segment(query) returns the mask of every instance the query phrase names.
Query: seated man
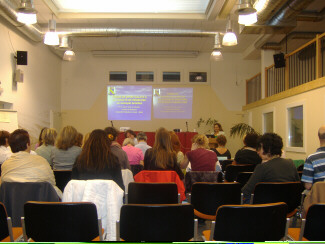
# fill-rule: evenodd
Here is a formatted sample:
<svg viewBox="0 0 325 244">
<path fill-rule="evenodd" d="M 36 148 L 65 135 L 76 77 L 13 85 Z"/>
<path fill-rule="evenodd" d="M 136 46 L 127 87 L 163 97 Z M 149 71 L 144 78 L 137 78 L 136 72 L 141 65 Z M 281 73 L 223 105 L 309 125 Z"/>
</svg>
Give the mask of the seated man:
<svg viewBox="0 0 325 244">
<path fill-rule="evenodd" d="M 246 184 L 242 189 L 243 194 L 244 192 L 245 203 L 249 203 L 250 196 L 253 192 L 256 184 L 260 182 L 296 182 L 300 180 L 296 167 L 291 159 L 287 159 L 281 158 L 283 143 L 281 137 L 274 133 L 266 133 L 258 139 L 258 145 L 258 151 L 257 151 L 263 162 L 263 163 L 257 165 L 254 172 Z"/>
<path fill-rule="evenodd" d="M 60 198 L 62 198 L 62 193 L 56 186 L 54 174 L 50 166 L 46 160 L 42 157 L 38 155 L 34 155 L 30 154 L 31 149 L 30 144 L 30 140 L 29 135 L 27 131 L 22 129 L 18 129 L 9 135 L 9 144 L 13 153 L 12 156 L 3 163 L 2 167 L 1 182 L 49 182 L 53 186 L 57 193 Z"/>
<path fill-rule="evenodd" d="M 139 132 L 137 135 L 138 144 L 134 146 L 141 149 L 143 153 L 144 156 L 146 154 L 144 153 L 148 150 L 146 149 L 153 148 L 147 144 L 147 137 L 145 133 L 146 132 Z"/>
<path fill-rule="evenodd" d="M 325 125 L 324 125 L 319 128 L 318 133 L 319 140 L 320 142 L 320 146 L 315 153 L 309 155 L 305 161 L 302 177 L 301 181 L 305 183 L 305 189 L 310 190 L 313 184 L 319 181 L 324 181 L 325 179 Z"/>
</svg>

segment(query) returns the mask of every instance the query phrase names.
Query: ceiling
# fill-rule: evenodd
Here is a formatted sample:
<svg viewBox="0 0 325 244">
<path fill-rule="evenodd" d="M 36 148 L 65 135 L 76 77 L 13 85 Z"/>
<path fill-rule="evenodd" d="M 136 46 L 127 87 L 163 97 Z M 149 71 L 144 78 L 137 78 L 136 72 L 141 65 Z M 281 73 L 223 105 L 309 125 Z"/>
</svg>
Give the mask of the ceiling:
<svg viewBox="0 0 325 244">
<path fill-rule="evenodd" d="M 153 13 L 129 13 L 122 12 L 117 11 L 105 14 L 102 9 L 98 14 L 93 8 L 89 14 L 82 11 L 60 9 L 61 5 L 55 2 L 58 0 L 34 0 L 34 5 L 37 12 L 38 24 L 44 33 L 47 30 L 48 20 L 52 18 L 52 14 L 57 23 L 57 30 L 60 31 L 71 28 L 79 29 L 86 28 L 108 28 L 131 29 L 157 29 L 161 30 L 170 29 L 195 30 L 209 32 L 225 32 L 228 14 L 233 21 L 233 26 L 238 38 L 238 45 L 231 47 L 223 47 L 223 52 L 238 52 L 243 54 L 244 58 L 251 59 L 259 58 L 260 52 L 255 42 L 262 38 L 263 44 L 268 43 L 281 43 L 282 52 L 286 45 L 283 40 L 286 36 L 283 32 L 287 34 L 294 32 L 325 32 L 325 19 L 323 16 L 325 5 L 325 0 L 303 0 L 310 3 L 303 9 L 303 13 L 312 13 L 320 18 L 315 22 L 301 18 L 296 19 L 290 23 L 290 28 L 280 31 L 277 30 L 276 26 L 271 28 L 272 30 L 261 28 L 252 30 L 246 27 L 242 32 L 237 22 L 237 17 L 234 13 L 236 6 L 236 0 L 200 0 L 203 2 L 198 4 L 198 0 L 190 0 L 186 1 L 188 10 L 170 11 L 164 10 L 162 13 L 157 10 Z M 198 37 L 148 36 L 80 36 L 72 36 L 74 51 L 113 50 L 149 50 L 190 51 L 209 52 L 213 49 L 214 39 L 213 35 Z M 287 48 L 288 52 L 297 48 L 311 39 L 314 34 L 313 33 L 307 36 L 299 37 L 293 35 L 288 37 Z M 293 2 L 293 0 L 273 0 L 282 4 L 286 2 Z M 165 0 L 165 2 L 176 3 L 176 0 Z M 63 2 L 68 2 L 72 4 L 76 0 L 66 0 Z M 118 0 L 127 6 L 127 0 Z M 267 8 L 271 9 L 274 5 L 271 2 Z M 85 1 L 94 5 L 95 1 Z M 272 2 L 272 0 L 256 0 L 261 1 Z M 115 2 L 107 0 L 101 0 L 105 2 Z M 302 14 L 300 10 L 296 15 Z M 81 5 L 81 0 L 79 0 L 79 5 Z M 152 2 L 156 0 L 149 0 Z"/>
</svg>

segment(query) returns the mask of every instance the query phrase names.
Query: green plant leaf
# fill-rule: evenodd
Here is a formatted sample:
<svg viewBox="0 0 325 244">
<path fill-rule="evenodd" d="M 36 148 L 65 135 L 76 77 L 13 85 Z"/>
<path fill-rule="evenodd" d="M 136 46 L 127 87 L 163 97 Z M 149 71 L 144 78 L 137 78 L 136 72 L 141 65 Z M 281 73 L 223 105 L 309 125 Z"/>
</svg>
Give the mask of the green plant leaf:
<svg viewBox="0 0 325 244">
<path fill-rule="evenodd" d="M 241 137 L 243 137 L 245 134 L 254 132 L 258 134 L 254 129 L 254 128 L 249 125 L 245 123 L 239 123 L 230 128 L 230 136 L 235 137 L 237 135 Z"/>
</svg>

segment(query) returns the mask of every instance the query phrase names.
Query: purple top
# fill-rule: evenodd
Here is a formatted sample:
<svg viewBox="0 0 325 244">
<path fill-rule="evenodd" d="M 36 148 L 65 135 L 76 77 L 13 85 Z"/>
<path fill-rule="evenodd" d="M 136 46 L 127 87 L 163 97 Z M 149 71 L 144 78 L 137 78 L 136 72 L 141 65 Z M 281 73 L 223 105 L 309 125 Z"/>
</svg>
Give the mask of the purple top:
<svg viewBox="0 0 325 244">
<path fill-rule="evenodd" d="M 191 163 L 191 170 L 194 171 L 215 171 L 216 169 L 217 155 L 212 151 L 206 149 L 200 148 L 199 148 L 192 151 L 186 153 L 186 155 L 188 159 Z"/>
</svg>

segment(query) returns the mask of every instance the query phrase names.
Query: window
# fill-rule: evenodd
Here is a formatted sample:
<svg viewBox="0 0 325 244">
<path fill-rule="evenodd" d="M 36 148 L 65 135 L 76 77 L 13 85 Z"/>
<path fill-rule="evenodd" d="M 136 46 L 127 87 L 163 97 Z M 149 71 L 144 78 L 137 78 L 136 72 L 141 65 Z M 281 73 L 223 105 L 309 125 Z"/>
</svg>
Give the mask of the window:
<svg viewBox="0 0 325 244">
<path fill-rule="evenodd" d="M 189 81 L 192 82 L 207 82 L 207 72 L 190 72 L 189 75 Z"/>
<path fill-rule="evenodd" d="M 154 72 L 141 71 L 137 71 L 136 74 L 136 81 L 139 82 L 153 82 L 154 80 Z"/>
<path fill-rule="evenodd" d="M 109 81 L 120 82 L 126 82 L 127 80 L 127 72 L 125 71 L 111 71 L 109 75 Z"/>
<path fill-rule="evenodd" d="M 163 72 L 163 82 L 180 82 L 180 72 Z"/>
<path fill-rule="evenodd" d="M 263 129 L 263 133 L 270 133 L 274 132 L 273 119 L 273 111 L 269 112 L 263 113 L 263 124 L 264 122 Z"/>
<path fill-rule="evenodd" d="M 288 123 L 287 134 L 287 146 L 288 146 L 287 150 L 296 151 L 304 151 L 304 136 L 305 138 L 304 131 L 304 117 L 303 104 L 296 105 L 290 106 L 287 107 L 287 119 Z"/>
</svg>

